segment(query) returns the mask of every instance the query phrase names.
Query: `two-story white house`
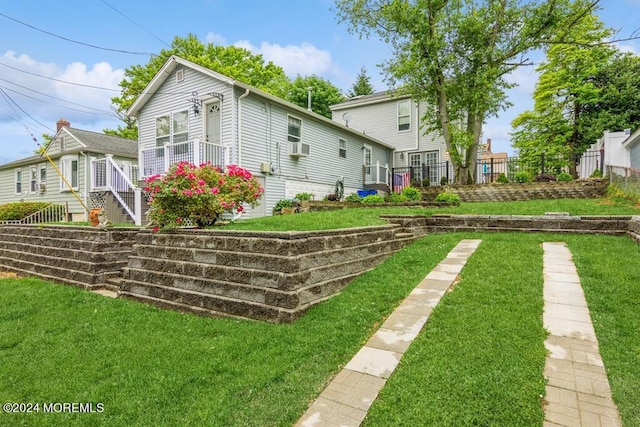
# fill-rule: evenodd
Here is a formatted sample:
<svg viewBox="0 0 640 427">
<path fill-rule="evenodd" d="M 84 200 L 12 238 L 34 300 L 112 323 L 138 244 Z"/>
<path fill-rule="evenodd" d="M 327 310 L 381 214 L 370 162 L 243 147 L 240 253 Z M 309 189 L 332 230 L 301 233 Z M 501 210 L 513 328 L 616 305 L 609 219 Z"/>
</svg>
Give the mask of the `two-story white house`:
<svg viewBox="0 0 640 427">
<path fill-rule="evenodd" d="M 421 181 L 427 177 L 432 185 L 438 183 L 445 172 L 440 170 L 435 166 L 449 159 L 443 137 L 436 133 L 426 133 L 421 124 L 421 118 L 432 108 L 425 103 L 419 103 L 412 100 L 410 95 L 400 95 L 394 91 L 384 91 L 369 95 L 357 96 L 339 104 L 331 106 L 332 119 L 349 127 L 392 145 L 395 149 L 393 164 L 395 168 L 411 167 L 413 179 Z"/>
<path fill-rule="evenodd" d="M 194 164 L 210 163 L 220 166 L 234 164 L 247 169 L 258 178 L 265 190 L 262 204 L 248 212 L 249 216 L 269 215 L 278 200 L 292 198 L 300 192 L 312 193 L 317 201 L 335 192 L 338 181 L 347 195 L 370 185 L 389 185 L 394 147 L 374 136 L 332 120 L 236 80 L 176 56 L 168 59 L 127 112 L 128 116 L 137 119 L 139 132 L 138 155 L 139 172 L 141 179 L 166 172 L 171 165 L 180 161 L 188 161 Z"/>
</svg>

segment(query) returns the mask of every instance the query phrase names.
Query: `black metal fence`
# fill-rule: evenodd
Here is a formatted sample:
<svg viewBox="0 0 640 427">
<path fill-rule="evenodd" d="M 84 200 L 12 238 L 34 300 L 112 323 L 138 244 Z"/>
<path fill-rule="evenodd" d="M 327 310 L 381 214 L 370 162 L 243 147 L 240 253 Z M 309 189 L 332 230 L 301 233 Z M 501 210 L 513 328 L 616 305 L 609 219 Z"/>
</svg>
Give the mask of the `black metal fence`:
<svg viewBox="0 0 640 427">
<path fill-rule="evenodd" d="M 573 173 L 575 168 L 575 178 L 588 178 L 597 170 L 603 173 L 603 152 L 589 151 L 581 155 L 574 157 L 541 155 L 527 158 L 511 157 L 478 159 L 474 173 L 476 183 L 491 183 L 497 181 L 502 174 L 510 182 L 516 181 L 516 177 L 520 172 L 525 172 L 534 178 L 542 174 L 549 174 L 556 175 L 562 172 Z M 453 164 L 449 161 L 437 163 L 423 164 L 417 167 L 412 166 L 392 168 L 392 191 L 400 191 L 407 186 L 434 186 L 452 184 L 456 178 Z"/>
</svg>

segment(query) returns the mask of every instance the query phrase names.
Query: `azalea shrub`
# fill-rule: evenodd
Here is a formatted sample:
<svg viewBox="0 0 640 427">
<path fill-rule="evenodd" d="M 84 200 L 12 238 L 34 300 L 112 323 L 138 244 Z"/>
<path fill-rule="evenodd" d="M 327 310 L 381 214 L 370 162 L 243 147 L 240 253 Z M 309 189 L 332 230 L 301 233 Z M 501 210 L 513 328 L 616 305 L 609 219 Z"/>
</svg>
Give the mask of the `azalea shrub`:
<svg viewBox="0 0 640 427">
<path fill-rule="evenodd" d="M 257 205 L 264 190 L 248 170 L 231 164 L 224 170 L 209 163 L 196 166 L 187 162 L 181 162 L 171 166 L 168 172 L 164 175 L 155 175 L 146 179 L 146 186 L 145 191 L 149 194 L 150 202 L 149 221 L 154 227 L 154 231 L 172 229 L 189 223 L 201 227 L 213 225 L 223 213 L 243 213 L 245 203 L 253 207 Z"/>
</svg>

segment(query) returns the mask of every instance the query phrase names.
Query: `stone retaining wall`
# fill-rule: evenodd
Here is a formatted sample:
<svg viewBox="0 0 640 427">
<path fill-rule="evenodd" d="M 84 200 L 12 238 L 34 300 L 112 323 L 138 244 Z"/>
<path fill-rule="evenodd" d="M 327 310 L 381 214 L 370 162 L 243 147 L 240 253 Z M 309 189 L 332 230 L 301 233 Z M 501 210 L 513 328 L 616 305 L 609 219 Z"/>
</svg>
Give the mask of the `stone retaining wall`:
<svg viewBox="0 0 640 427">
<path fill-rule="evenodd" d="M 628 232 L 631 237 L 638 243 L 640 244 L 640 216 L 634 216 L 630 219 L 629 224 L 629 228 Z"/>
<path fill-rule="evenodd" d="M 432 202 L 438 194 L 444 191 L 454 191 L 460 196 L 462 202 L 488 202 L 545 199 L 578 198 L 596 198 L 604 196 L 609 183 L 608 179 L 588 179 L 565 182 L 548 182 L 514 183 L 500 184 L 500 183 L 459 186 L 431 187 L 421 187 L 424 199 Z"/>
<path fill-rule="evenodd" d="M 438 214 L 428 217 L 415 215 L 411 216 L 403 216 L 385 215 L 381 217 L 392 223 L 401 226 L 403 231 L 417 235 L 424 235 L 429 233 L 457 231 L 495 231 L 506 232 L 510 231 L 531 232 L 541 232 L 620 235 L 631 234 L 630 229 L 634 229 L 637 234 L 640 230 L 639 217 L 623 216 L 572 216 L 562 213 L 551 213 L 541 216 L 491 215 L 468 215 Z"/>
<path fill-rule="evenodd" d="M 120 295 L 130 298 L 180 310 L 187 310 L 208 315 L 230 315 L 277 322 L 289 322 L 298 317 L 312 305 L 334 295 L 360 274 L 372 269 L 403 246 L 413 241 L 415 236 L 399 234 L 397 225 L 310 232 L 254 232 L 206 230 L 194 230 L 171 233 L 140 232 L 134 252 L 124 272 Z"/>
<path fill-rule="evenodd" d="M 90 289 L 105 287 L 109 279 L 120 277 L 123 269 L 127 264 L 139 229 L 112 228 L 102 229 L 74 226 L 5 225 L 0 227 L 0 265 L 2 269 L 24 275 L 36 276 L 45 279 Z"/>
</svg>

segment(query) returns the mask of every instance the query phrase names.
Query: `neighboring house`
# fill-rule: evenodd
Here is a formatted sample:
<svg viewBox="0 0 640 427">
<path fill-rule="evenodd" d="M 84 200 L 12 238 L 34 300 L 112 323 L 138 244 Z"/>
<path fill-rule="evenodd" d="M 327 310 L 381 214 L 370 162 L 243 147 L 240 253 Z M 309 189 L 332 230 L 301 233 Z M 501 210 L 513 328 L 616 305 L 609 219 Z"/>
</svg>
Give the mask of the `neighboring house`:
<svg viewBox="0 0 640 427">
<path fill-rule="evenodd" d="M 235 164 L 249 170 L 258 178 L 265 191 L 261 204 L 249 212 L 250 216 L 270 215 L 277 202 L 303 192 L 311 193 L 319 200 L 335 192 L 338 180 L 343 183 L 345 195 L 375 184 L 388 186 L 393 158 L 393 147 L 360 132 L 226 76 L 176 56 L 168 59 L 127 112 L 128 116 L 137 118 L 139 133 L 139 170 L 141 179 L 166 172 L 172 164 L 184 160 L 198 165 L 207 162 L 220 166 Z"/>
<path fill-rule="evenodd" d="M 73 221 L 87 221 L 88 209 L 99 207 L 113 209 L 112 220 L 117 220 L 115 208 L 109 195 L 115 187 L 124 187 L 112 179 L 117 175 L 110 172 L 115 166 L 123 176 L 129 176 L 129 181 L 137 181 L 137 146 L 135 141 L 93 132 L 72 128 L 67 120 L 62 119 L 57 122 L 57 132 L 43 155 L 36 155 L 0 165 L 0 203 L 7 203 L 19 201 L 34 201 L 68 205 L 69 219 Z"/>
<path fill-rule="evenodd" d="M 640 170 L 640 128 L 639 128 L 625 139 L 622 143 L 622 147 L 624 148 L 625 152 L 626 158 L 628 158 L 628 162 L 625 166 Z"/>
<path fill-rule="evenodd" d="M 478 163 L 480 178 L 477 182 L 484 183 L 488 183 L 495 182 L 501 174 L 508 175 L 508 155 L 506 152 L 492 153 L 491 139 L 487 139 L 486 144 L 480 146 L 480 156 Z"/>
<path fill-rule="evenodd" d="M 633 145 L 627 142 L 634 136 L 630 136 L 630 129 L 622 131 L 614 132 L 605 131 L 602 137 L 592 144 L 582 157 L 579 163 L 578 168 L 580 178 L 588 178 L 597 169 L 602 169 L 604 164 L 604 170 L 600 171 L 605 174 L 607 166 L 630 167 L 630 152 L 629 147 Z M 635 156 L 640 156 L 640 147 L 638 150 Z"/>
<path fill-rule="evenodd" d="M 393 164 L 395 168 L 412 167 L 412 178 L 421 181 L 427 177 L 432 185 L 439 184 L 439 171 L 438 164 L 445 162 L 449 159 L 444 139 L 435 132 L 425 134 L 424 130 L 421 125 L 421 119 L 430 107 L 423 103 L 418 103 L 411 99 L 410 95 L 396 95 L 394 91 L 386 91 L 368 95 L 358 96 L 336 105 L 331 106 L 333 120 L 392 145 L 395 149 Z"/>
</svg>

